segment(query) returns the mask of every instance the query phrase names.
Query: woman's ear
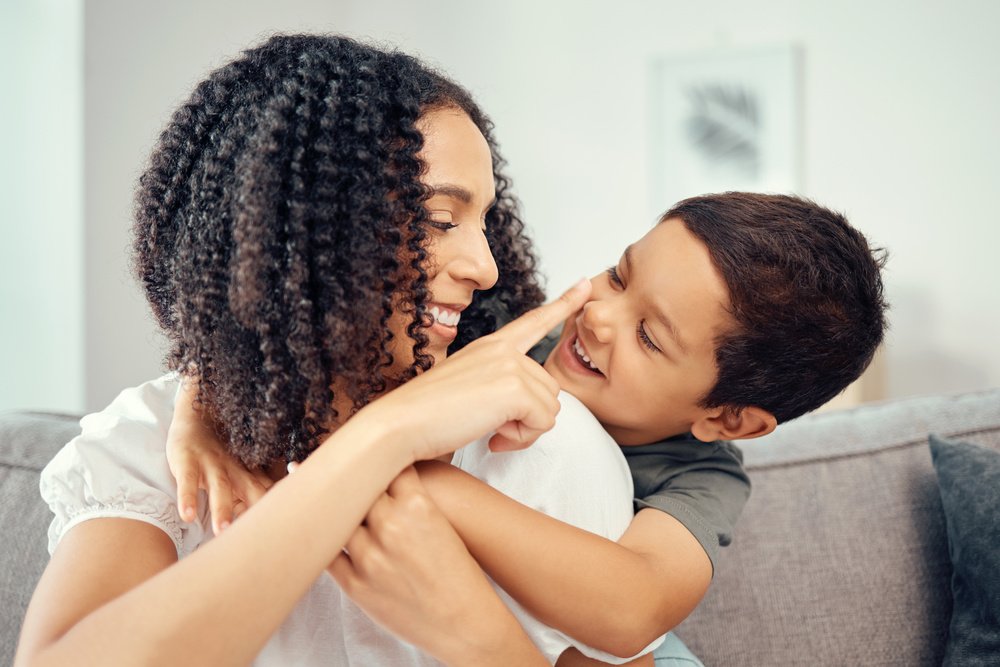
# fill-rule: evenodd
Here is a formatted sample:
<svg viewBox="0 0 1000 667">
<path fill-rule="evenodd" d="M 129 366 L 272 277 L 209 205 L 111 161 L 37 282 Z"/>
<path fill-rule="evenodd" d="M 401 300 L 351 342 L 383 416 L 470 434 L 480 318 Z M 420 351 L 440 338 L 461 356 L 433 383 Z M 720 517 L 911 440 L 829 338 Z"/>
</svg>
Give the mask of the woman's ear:
<svg viewBox="0 0 1000 667">
<path fill-rule="evenodd" d="M 753 406 L 748 406 L 737 411 L 729 408 L 719 408 L 712 411 L 692 424 L 691 431 L 693 436 L 699 440 L 706 442 L 712 442 L 718 440 L 750 439 L 769 434 L 776 428 L 777 422 L 773 414 L 761 408 Z"/>
</svg>

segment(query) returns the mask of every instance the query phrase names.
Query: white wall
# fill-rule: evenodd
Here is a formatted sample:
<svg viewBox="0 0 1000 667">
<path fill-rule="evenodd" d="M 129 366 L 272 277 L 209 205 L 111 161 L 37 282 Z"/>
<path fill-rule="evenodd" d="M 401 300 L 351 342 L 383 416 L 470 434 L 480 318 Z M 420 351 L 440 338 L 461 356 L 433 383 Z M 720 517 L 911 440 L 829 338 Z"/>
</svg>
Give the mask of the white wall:
<svg viewBox="0 0 1000 667">
<path fill-rule="evenodd" d="M 0 409 L 52 409 L 79 412 L 84 405 L 82 205 L 83 195 L 82 170 L 83 148 L 82 119 L 82 2 L 78 0 L 5 0 L 0 3 Z"/>
<path fill-rule="evenodd" d="M 493 118 L 554 291 L 609 264 L 625 244 L 642 234 L 668 202 L 649 205 L 646 65 L 654 57 L 720 46 L 799 45 L 804 55 L 803 193 L 843 211 L 875 241 L 890 247 L 892 257 L 887 277 L 894 326 L 884 358 L 887 394 L 893 396 L 1000 385 L 1000 319 L 994 287 L 1000 284 L 1000 267 L 991 257 L 1000 245 L 1000 219 L 990 199 L 1000 172 L 1000 82 L 994 72 L 999 59 L 1000 4 L 967 0 L 949 3 L 882 1 L 637 2 L 599 3 L 516 0 L 503 3 L 444 1 L 419 3 L 378 0 L 213 3 L 92 0 L 86 4 L 87 406 L 100 407 L 122 386 L 147 378 L 158 370 L 157 340 L 124 264 L 132 187 L 156 134 L 170 112 L 202 74 L 269 30 L 333 30 L 393 42 L 436 63 L 473 91 Z"/>
<path fill-rule="evenodd" d="M 160 374 L 163 342 L 128 266 L 132 196 L 138 176 L 145 167 L 151 147 L 173 111 L 207 72 L 218 66 L 269 31 L 332 30 L 343 11 L 329 2 L 231 2 L 92 0 L 86 3 L 85 115 L 86 153 L 86 407 L 91 410 L 105 406 L 119 390 Z"/>
</svg>

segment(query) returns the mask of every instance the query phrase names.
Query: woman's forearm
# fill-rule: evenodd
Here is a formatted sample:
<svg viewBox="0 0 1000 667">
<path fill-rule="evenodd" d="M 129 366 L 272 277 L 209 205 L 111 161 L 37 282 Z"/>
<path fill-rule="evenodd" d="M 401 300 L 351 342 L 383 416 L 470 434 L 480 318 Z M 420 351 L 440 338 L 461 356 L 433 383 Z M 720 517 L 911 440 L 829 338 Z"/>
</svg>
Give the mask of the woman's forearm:
<svg viewBox="0 0 1000 667">
<path fill-rule="evenodd" d="M 377 497 L 401 469 L 412 462 L 393 443 L 403 436 L 359 419 L 348 422 L 308 459 L 293 476 L 276 485 L 266 497 L 221 536 L 126 593 L 91 611 L 53 640 L 22 657 L 24 664 L 165 664 L 248 665 L 339 551 Z"/>
<path fill-rule="evenodd" d="M 637 517 L 619 543 L 571 526 L 519 503 L 452 466 L 430 462 L 417 464 L 423 484 L 481 566 L 497 583 L 541 621 L 593 647 L 621 657 L 634 655 L 686 617 L 702 597 L 711 577 L 711 566 L 701 546 L 675 519 L 653 509 Z"/>
</svg>

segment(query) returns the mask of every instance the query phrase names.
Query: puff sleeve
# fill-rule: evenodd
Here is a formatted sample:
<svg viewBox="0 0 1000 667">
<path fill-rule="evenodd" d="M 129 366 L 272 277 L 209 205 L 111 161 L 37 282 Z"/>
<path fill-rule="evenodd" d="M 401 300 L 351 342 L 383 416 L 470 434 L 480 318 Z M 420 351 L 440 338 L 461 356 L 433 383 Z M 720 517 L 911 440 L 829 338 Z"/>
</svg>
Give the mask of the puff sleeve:
<svg viewBox="0 0 1000 667">
<path fill-rule="evenodd" d="M 88 415 L 81 420 L 82 433 L 65 445 L 40 474 L 40 493 L 54 514 L 48 533 L 50 555 L 69 530 L 83 521 L 98 518 L 125 518 L 143 521 L 159 528 L 174 542 L 179 558 L 186 556 L 209 534 L 204 503 L 199 503 L 199 519 L 189 525 L 181 521 L 176 504 L 176 485 L 168 467 L 165 450 L 166 439 L 180 382 L 177 374 L 170 374 L 133 388 L 126 389 L 103 411 Z"/>
</svg>

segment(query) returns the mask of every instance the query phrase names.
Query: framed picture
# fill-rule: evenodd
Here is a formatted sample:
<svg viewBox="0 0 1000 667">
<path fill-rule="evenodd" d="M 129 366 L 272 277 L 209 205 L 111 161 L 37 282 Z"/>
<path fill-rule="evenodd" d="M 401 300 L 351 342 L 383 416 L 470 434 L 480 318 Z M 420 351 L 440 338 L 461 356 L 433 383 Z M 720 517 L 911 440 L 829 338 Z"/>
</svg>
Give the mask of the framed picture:
<svg viewBox="0 0 1000 667">
<path fill-rule="evenodd" d="M 769 192 L 794 192 L 800 189 L 801 122 L 799 80 L 799 54 L 792 45 L 782 47 L 742 50 L 722 50 L 661 59 L 654 63 L 651 72 L 651 204 L 657 215 L 682 198 L 705 193 L 738 190 Z"/>
</svg>

